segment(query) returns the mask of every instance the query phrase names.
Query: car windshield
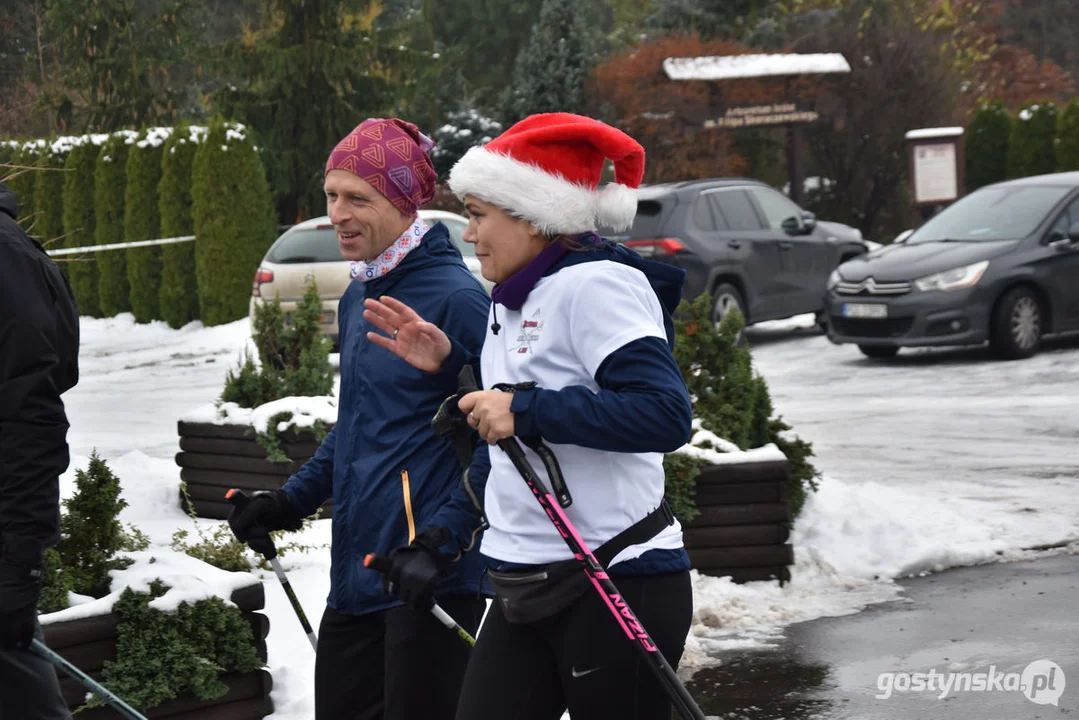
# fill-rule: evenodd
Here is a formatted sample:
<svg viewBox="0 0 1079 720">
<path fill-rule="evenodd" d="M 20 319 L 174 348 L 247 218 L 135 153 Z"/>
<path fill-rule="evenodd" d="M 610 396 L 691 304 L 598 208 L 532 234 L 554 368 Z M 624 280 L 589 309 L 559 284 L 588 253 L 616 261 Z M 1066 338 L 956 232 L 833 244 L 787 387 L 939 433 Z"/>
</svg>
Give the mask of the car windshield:
<svg viewBox="0 0 1079 720">
<path fill-rule="evenodd" d="M 908 238 L 907 244 L 951 241 L 956 242 L 1006 240 L 1016 240 L 1031 234 L 1053 209 L 1073 188 L 1050 186 L 1005 186 L 981 189 L 963 198 L 928 221 Z"/>
<path fill-rule="evenodd" d="M 266 261 L 284 264 L 299 263 L 339 262 L 344 260 L 340 252 L 337 236 L 332 227 L 300 230 L 294 228 L 282 235 L 267 254 Z"/>
</svg>

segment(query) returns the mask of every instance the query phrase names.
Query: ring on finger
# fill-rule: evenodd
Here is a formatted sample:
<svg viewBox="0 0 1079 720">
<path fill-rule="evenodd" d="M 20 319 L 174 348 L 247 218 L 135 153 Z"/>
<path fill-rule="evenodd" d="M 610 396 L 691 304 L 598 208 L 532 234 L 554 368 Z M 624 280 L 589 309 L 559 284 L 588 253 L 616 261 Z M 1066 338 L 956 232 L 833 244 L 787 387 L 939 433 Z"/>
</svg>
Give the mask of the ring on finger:
<svg viewBox="0 0 1079 720">
<path fill-rule="evenodd" d="M 469 413 L 469 418 L 474 421 L 478 423 L 478 418 L 473 411 Z"/>
<path fill-rule="evenodd" d="M 392 336 L 395 340 L 399 334 L 400 328 L 395 328 L 393 331 Z"/>
</svg>

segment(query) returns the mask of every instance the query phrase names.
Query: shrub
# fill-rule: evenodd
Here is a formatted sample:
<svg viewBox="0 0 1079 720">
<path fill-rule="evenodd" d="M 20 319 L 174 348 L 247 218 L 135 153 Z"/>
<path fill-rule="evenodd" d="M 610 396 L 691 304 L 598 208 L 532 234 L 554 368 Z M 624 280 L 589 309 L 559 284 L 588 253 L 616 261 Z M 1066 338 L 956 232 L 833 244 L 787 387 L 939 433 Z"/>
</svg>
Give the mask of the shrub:
<svg viewBox="0 0 1079 720">
<path fill-rule="evenodd" d="M 194 231 L 191 207 L 192 166 L 198 143 L 206 129 L 199 127 L 186 127 L 173 132 L 164 145 L 162 157 L 161 179 L 158 187 L 161 236 L 166 238 L 192 235 Z M 195 242 L 161 245 L 161 282 L 159 299 L 162 318 L 173 328 L 179 328 L 199 318 L 198 293 L 195 266 Z"/>
<path fill-rule="evenodd" d="M 57 249 L 67 246 L 63 229 L 63 201 L 64 169 L 67 155 L 71 148 L 71 138 L 61 138 L 43 147 L 38 161 L 39 171 L 33 174 L 33 212 L 36 218 L 35 233 L 40 242 L 48 249 Z M 66 276 L 66 261 L 61 261 L 59 266 Z"/>
<path fill-rule="evenodd" d="M 67 156 L 63 181 L 63 228 L 68 247 L 82 247 L 96 244 L 95 235 L 95 163 L 101 147 L 108 135 L 91 135 L 79 138 Z M 68 276 L 81 314 L 96 317 L 101 317 L 99 300 L 97 259 L 94 253 L 88 253 L 84 256 L 70 256 L 67 265 Z"/>
<path fill-rule="evenodd" d="M 41 154 L 45 146 L 45 141 L 24 142 L 13 150 L 10 164 L 17 167 L 9 170 L 7 183 L 16 196 L 20 224 L 29 235 L 37 237 L 34 193 L 37 173 L 36 169 L 42 162 Z"/>
<path fill-rule="evenodd" d="M 173 614 L 149 607 L 151 601 L 165 594 L 169 588 L 158 579 L 152 583 L 148 594 L 125 589 L 113 608 L 119 619 L 117 630 L 117 660 L 106 662 L 103 668 L 104 683 L 115 693 L 137 709 L 146 710 L 189 691 L 204 701 L 220 697 L 229 690 L 219 679 L 220 674 L 227 672 L 249 672 L 263 666 L 255 650 L 253 630 L 239 609 L 216 597 L 192 603 L 182 602 Z M 103 705 L 102 701 L 95 699 L 89 705 Z"/>
<path fill-rule="evenodd" d="M 253 276 L 264 254 L 277 235 L 275 215 L 263 165 L 244 126 L 217 121 L 210 126 L 207 137 L 195 153 L 192 181 L 193 212 L 196 241 L 195 253 L 200 313 L 203 323 L 209 326 L 230 322 L 242 318 L 247 314 Z"/>
<path fill-rule="evenodd" d="M 1011 133 L 1008 158 L 1008 172 L 1010 178 L 1020 178 L 1056 172 L 1055 142 L 1057 131 L 1057 107 L 1052 103 L 1028 103 L 1019 112 Z"/>
<path fill-rule="evenodd" d="M 818 473 L 809 461 L 813 453 L 810 444 L 790 434 L 791 428 L 779 417 L 772 418 L 773 409 L 766 381 L 754 373 L 749 349 L 740 340 L 745 322 L 739 313 L 728 313 L 718 328 L 711 322 L 711 296 L 704 294 L 691 304 L 683 300 L 678 312 L 674 353 L 693 402 L 695 418 L 699 419 L 702 427 L 746 450 L 773 443 L 785 454 L 790 465 L 791 477 L 789 490 L 793 516 L 799 515 L 807 493 L 816 490 Z M 696 516 L 695 480 L 703 461 L 675 454 L 665 457 L 667 496 L 673 512 L 684 523 Z"/>
<path fill-rule="evenodd" d="M 472 146 L 482 146 L 501 133 L 503 129 L 500 123 L 471 109 L 449 113 L 444 124 L 434 133 L 435 146 L 430 153 L 435 170 L 444 181 L 448 178 L 449 171 Z"/>
<path fill-rule="evenodd" d="M 331 341 L 319 333 L 319 318 L 322 312 L 322 304 L 316 284 L 311 283 L 287 326 L 279 299 L 257 304 L 253 321 L 254 340 L 261 362 L 260 367 L 248 355 L 237 372 L 229 371 L 221 398 L 221 402 L 234 402 L 242 407 L 253 408 L 284 397 L 332 395 L 335 374 L 329 360 Z"/>
<path fill-rule="evenodd" d="M 138 529 L 122 527 L 118 514 L 128 505 L 120 496 L 121 488 L 120 481 L 94 450 L 86 470 L 77 470 L 75 493 L 62 503 L 63 509 L 60 524 L 60 540 L 55 547 L 46 552 L 42 593 L 38 609 L 45 613 L 67 608 L 68 592 L 100 598 L 109 592 L 109 571 L 129 565 L 125 559 L 117 557 L 120 552 L 146 549 L 149 545 L 147 538 Z"/>
<path fill-rule="evenodd" d="M 131 131 L 120 131 L 111 135 L 101 148 L 96 161 L 94 185 L 95 199 L 94 205 L 96 217 L 95 234 L 96 245 L 104 245 L 122 242 L 124 238 L 124 226 L 127 158 L 130 147 L 138 135 Z M 121 250 L 96 252 L 99 286 L 99 305 L 103 316 L 108 317 L 130 310 L 130 291 L 126 268 L 126 252 Z"/>
<path fill-rule="evenodd" d="M 126 179 L 124 225 L 124 242 L 158 239 L 160 235 L 158 188 L 162 170 L 162 144 L 171 132 L 171 128 L 151 128 L 143 132 L 129 151 L 126 166 Z M 161 249 L 158 245 L 126 250 L 126 268 L 130 294 L 130 303 L 136 322 L 145 323 L 160 318 Z"/>
<path fill-rule="evenodd" d="M 1059 137 L 1057 147 L 1057 169 L 1062 172 L 1069 171 L 1079 171 L 1079 99 L 1074 99 L 1065 108 L 1060 119 Z"/>
<path fill-rule="evenodd" d="M 1001 103 L 988 103 L 980 108 L 968 126 L 965 153 L 965 185 L 968 193 L 981 187 L 1006 180 L 1008 176 L 1008 156 L 1010 137 L 1012 130 L 1012 122 L 1006 108 Z"/>
</svg>

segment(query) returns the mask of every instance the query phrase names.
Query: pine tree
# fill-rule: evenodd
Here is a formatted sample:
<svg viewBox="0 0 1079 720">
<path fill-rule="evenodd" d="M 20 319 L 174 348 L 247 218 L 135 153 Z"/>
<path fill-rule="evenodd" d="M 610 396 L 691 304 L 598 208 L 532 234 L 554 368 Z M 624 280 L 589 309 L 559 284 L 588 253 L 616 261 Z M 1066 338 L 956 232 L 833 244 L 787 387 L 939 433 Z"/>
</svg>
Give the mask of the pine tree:
<svg viewBox="0 0 1079 720">
<path fill-rule="evenodd" d="M 162 145 L 171 133 L 171 128 L 152 128 L 143 132 L 129 151 L 126 167 L 124 230 L 124 242 L 158 239 L 160 229 L 158 189 L 162 170 Z M 130 291 L 131 308 L 137 322 L 144 324 L 160 318 L 161 250 L 158 246 L 127 249 L 126 268 Z"/>
<path fill-rule="evenodd" d="M 443 180 L 447 178 L 450 170 L 471 147 L 485 145 L 502 132 L 502 125 L 472 109 L 448 113 L 444 125 L 441 125 L 431 138 L 437 143 L 431 152 L 431 158 L 436 171 Z"/>
<path fill-rule="evenodd" d="M 83 247 L 96 244 L 95 235 L 95 165 L 101 146 L 108 137 L 104 135 L 87 135 L 79 138 L 66 159 L 63 183 L 63 227 L 68 247 Z M 84 256 L 72 256 L 66 265 L 73 292 L 82 315 L 100 317 L 97 258 L 95 253 L 88 253 Z"/>
<path fill-rule="evenodd" d="M 13 151 L 10 164 L 17 167 L 9 171 L 7 184 L 15 195 L 18 208 L 18 220 L 25 231 L 33 237 L 38 237 L 34 195 L 37 175 L 37 168 L 42 162 L 41 156 L 46 143 L 42 140 L 23 143 Z"/>
<path fill-rule="evenodd" d="M 1008 160 L 1009 178 L 1020 178 L 1052 173 L 1056 171 L 1056 160 L 1055 143 L 1057 132 L 1057 107 L 1052 103 L 1044 103 L 1033 102 L 1025 105 L 1019 112 L 1013 127 L 1010 142 Z"/>
<path fill-rule="evenodd" d="M 1001 103 L 988 103 L 980 108 L 967 128 L 965 154 L 965 180 L 966 190 L 970 192 L 987 185 L 1006 180 L 1008 176 L 1008 156 L 1010 136 L 1012 131 L 1012 122 L 1006 108 Z"/>
<path fill-rule="evenodd" d="M 538 20 L 533 27 L 529 42 L 517 57 L 514 69 L 513 82 L 506 95 L 507 121 L 514 122 L 534 113 L 557 112 L 583 113 L 586 103 L 585 83 L 592 65 L 592 38 L 580 12 L 579 4 L 574 0 L 544 0 Z"/>
<path fill-rule="evenodd" d="M 1061 172 L 1070 171 L 1079 171 L 1079 98 L 1070 102 L 1065 108 L 1061 116 L 1057 149 L 1057 170 Z"/>
<path fill-rule="evenodd" d="M 210 326 L 234 321 L 247 315 L 253 277 L 266 251 L 278 235 L 270 193 L 263 164 L 246 128 L 218 120 L 210 125 L 207 137 L 195 153 L 192 181 L 193 216 L 196 244 L 195 250 L 200 316 L 205 325 Z"/>
<path fill-rule="evenodd" d="M 97 246 L 123 242 L 124 224 L 126 181 L 126 166 L 129 149 L 137 137 L 137 133 L 130 131 L 118 131 L 110 136 L 101 148 L 96 161 L 94 185 L 95 199 L 94 206 L 96 218 L 95 237 Z M 126 267 L 126 252 L 122 250 L 108 250 L 95 253 L 98 270 L 99 307 L 104 317 L 110 317 L 130 310 L 130 293 Z"/>
<path fill-rule="evenodd" d="M 165 143 L 162 156 L 162 172 L 159 188 L 159 203 L 161 236 L 166 238 L 188 236 L 194 233 L 191 204 L 192 167 L 199 140 L 206 131 L 201 127 L 187 127 L 176 130 Z M 198 293 L 195 266 L 195 245 L 192 241 L 161 246 L 161 272 L 160 305 L 162 318 L 173 328 L 179 328 L 199 318 Z"/>
</svg>

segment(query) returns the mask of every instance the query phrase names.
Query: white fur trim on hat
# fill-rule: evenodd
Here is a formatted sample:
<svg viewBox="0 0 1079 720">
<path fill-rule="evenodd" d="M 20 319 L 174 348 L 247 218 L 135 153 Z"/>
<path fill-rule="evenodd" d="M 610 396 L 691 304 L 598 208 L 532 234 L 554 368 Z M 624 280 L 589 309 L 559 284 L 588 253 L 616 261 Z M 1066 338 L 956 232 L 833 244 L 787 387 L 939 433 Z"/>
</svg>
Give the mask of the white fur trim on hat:
<svg viewBox="0 0 1079 720">
<path fill-rule="evenodd" d="M 623 185 L 610 185 L 599 191 L 573 183 L 558 175 L 550 173 L 538 166 L 522 162 L 503 154 L 489 151 L 482 147 L 472 147 L 450 171 L 449 186 L 458 198 L 470 195 L 499 207 L 511 214 L 531 222 L 547 235 L 595 231 L 598 223 L 621 230 L 630 225 L 636 212 L 636 191 Z"/>
</svg>

